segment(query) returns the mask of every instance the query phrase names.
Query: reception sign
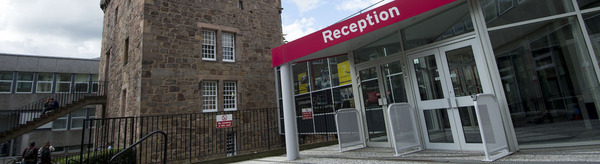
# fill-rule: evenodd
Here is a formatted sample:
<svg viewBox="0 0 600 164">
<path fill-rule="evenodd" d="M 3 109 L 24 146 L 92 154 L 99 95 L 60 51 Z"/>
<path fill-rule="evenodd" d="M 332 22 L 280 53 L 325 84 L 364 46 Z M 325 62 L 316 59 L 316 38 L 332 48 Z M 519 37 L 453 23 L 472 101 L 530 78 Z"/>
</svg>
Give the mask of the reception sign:
<svg viewBox="0 0 600 164">
<path fill-rule="evenodd" d="M 450 3 L 457 0 L 396 0 L 389 3 L 345 20 L 313 33 L 278 47 L 271 50 L 272 56 L 272 66 L 276 67 L 280 65 L 305 56 L 327 48 L 357 37 L 393 24 L 439 7 Z"/>
</svg>

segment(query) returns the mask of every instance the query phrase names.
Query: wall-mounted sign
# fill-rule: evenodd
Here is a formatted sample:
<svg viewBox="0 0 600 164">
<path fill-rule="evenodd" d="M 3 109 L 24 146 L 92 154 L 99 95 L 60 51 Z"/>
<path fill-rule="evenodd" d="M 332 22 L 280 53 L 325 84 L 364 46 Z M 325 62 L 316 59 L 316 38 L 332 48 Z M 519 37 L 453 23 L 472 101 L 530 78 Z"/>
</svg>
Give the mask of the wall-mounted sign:
<svg viewBox="0 0 600 164">
<path fill-rule="evenodd" d="M 298 80 L 299 94 L 306 93 L 308 92 L 308 77 L 306 72 L 305 72 L 298 74 Z"/>
<path fill-rule="evenodd" d="M 309 119 L 313 119 L 313 113 L 312 108 L 303 108 L 302 111 L 302 119 L 305 120 Z"/>
<path fill-rule="evenodd" d="M 232 114 L 227 114 L 223 115 L 217 115 L 216 118 L 216 127 L 219 128 L 225 128 L 232 127 L 233 121 L 232 123 L 233 117 L 232 119 Z"/>
<path fill-rule="evenodd" d="M 350 72 L 349 61 L 345 61 L 345 62 L 338 63 L 337 66 L 338 71 L 339 85 L 351 84 L 351 77 Z"/>
</svg>

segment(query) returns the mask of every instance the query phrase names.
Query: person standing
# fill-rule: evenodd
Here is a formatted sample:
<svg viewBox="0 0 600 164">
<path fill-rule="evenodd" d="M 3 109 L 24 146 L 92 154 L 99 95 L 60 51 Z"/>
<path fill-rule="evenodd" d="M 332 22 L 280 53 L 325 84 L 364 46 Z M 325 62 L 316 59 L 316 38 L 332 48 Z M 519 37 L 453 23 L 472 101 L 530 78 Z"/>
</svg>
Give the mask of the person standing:
<svg viewBox="0 0 600 164">
<path fill-rule="evenodd" d="M 36 164 L 37 162 L 37 158 L 38 150 L 35 146 L 35 142 L 31 142 L 28 148 L 25 148 L 22 154 L 22 158 L 24 159 L 24 164 Z"/>
<path fill-rule="evenodd" d="M 40 162 L 41 160 L 40 164 L 51 164 L 52 162 L 51 152 L 54 151 L 54 147 L 52 147 L 48 141 L 46 142 L 45 142 L 44 146 L 39 149 L 40 155 L 41 153 Z"/>
</svg>

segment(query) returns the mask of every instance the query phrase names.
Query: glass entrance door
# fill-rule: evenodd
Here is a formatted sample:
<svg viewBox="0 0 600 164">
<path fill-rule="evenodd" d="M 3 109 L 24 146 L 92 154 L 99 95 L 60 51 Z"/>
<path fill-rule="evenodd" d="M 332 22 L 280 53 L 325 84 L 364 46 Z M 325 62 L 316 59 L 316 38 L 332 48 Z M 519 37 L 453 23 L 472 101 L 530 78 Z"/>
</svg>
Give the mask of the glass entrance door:
<svg viewBox="0 0 600 164">
<path fill-rule="evenodd" d="M 366 67 L 367 68 L 358 68 L 361 94 L 360 92 L 364 114 L 367 136 L 367 145 L 375 147 L 390 147 L 388 132 L 388 118 L 385 110 L 388 104 L 402 102 L 407 102 L 406 90 L 405 88 L 404 81 L 405 75 L 402 69 L 402 62 L 398 61 L 381 63 Z"/>
<path fill-rule="evenodd" d="M 414 93 L 421 120 L 422 129 L 426 148 L 431 149 L 468 150 L 482 150 L 481 138 L 471 96 L 480 93 L 491 93 L 488 76 L 479 72 L 487 72 L 486 68 L 481 63 L 485 63 L 480 51 L 474 40 L 469 40 L 409 55 L 408 60 L 411 66 Z"/>
</svg>

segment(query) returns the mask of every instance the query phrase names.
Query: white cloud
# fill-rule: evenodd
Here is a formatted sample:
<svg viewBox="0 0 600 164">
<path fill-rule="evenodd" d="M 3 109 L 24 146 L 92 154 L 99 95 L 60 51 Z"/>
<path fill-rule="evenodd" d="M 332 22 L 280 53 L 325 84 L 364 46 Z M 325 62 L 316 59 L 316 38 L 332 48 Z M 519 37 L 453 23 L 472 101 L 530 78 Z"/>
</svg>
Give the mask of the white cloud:
<svg viewBox="0 0 600 164">
<path fill-rule="evenodd" d="M 96 1 L 66 0 L 44 1 L 0 0 L 0 37 L 0 53 L 7 53 L 33 55 L 85 58 L 100 57 L 100 50 L 102 34 L 103 13 Z"/>
<path fill-rule="evenodd" d="M 308 34 L 312 33 L 316 31 L 316 29 L 314 26 L 315 18 L 303 18 L 300 20 L 295 20 L 293 24 L 283 25 L 283 32 L 286 36 L 285 37 L 286 41 L 292 41 L 296 39 L 300 38 Z"/>
<path fill-rule="evenodd" d="M 366 8 L 373 4 L 377 3 L 382 0 L 347 0 L 335 6 L 337 10 L 348 11 L 358 11 Z M 375 7 L 377 7 L 387 3 L 394 0 L 384 0 L 384 2 L 382 2 L 374 6 Z"/>
<path fill-rule="evenodd" d="M 323 4 L 320 0 L 292 0 L 293 2 L 298 8 L 301 14 L 316 8 L 320 5 Z"/>
</svg>

